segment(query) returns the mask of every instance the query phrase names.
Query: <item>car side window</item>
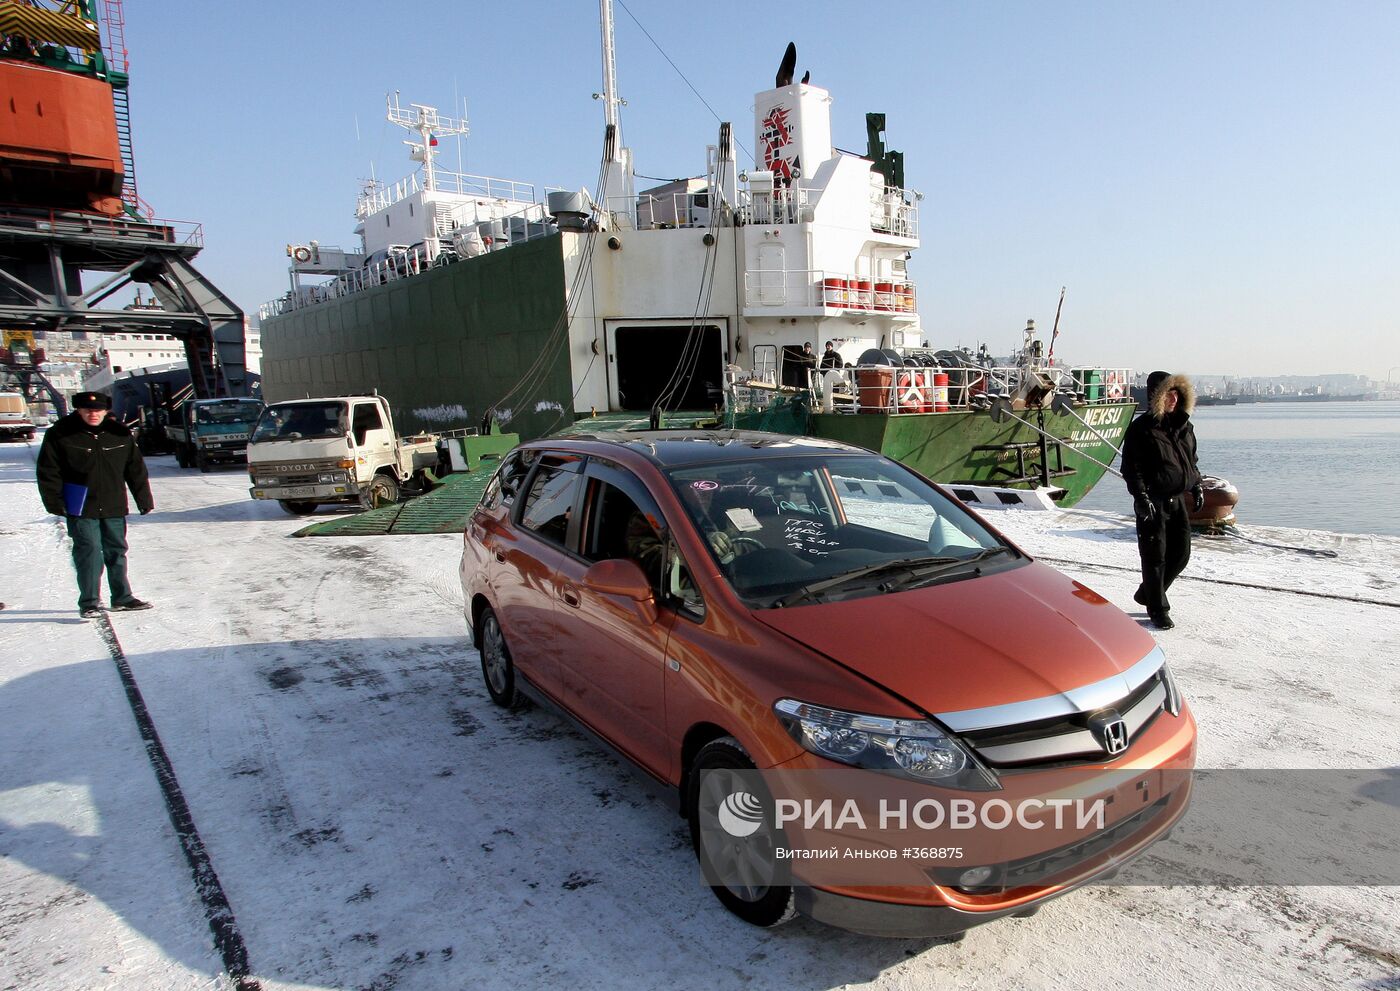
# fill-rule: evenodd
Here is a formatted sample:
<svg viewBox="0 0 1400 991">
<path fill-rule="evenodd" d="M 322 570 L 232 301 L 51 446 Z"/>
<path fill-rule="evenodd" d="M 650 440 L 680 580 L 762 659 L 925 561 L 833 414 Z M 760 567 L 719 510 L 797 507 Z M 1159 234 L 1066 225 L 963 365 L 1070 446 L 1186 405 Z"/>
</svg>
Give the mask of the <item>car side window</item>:
<svg viewBox="0 0 1400 991">
<path fill-rule="evenodd" d="M 520 518 L 521 526 L 556 544 L 564 546 L 581 478 L 577 464 L 547 457 L 542 459 L 525 496 Z"/>
<path fill-rule="evenodd" d="M 533 449 L 509 453 L 486 487 L 481 500 L 482 508 L 489 510 L 512 506 L 520 488 L 534 463 L 536 453 Z"/>
<path fill-rule="evenodd" d="M 617 486 L 595 478 L 590 480 L 589 514 L 582 552 L 587 560 L 630 559 L 636 561 L 645 573 L 655 592 L 660 594 L 664 551 L 662 536 L 658 527 L 660 520 L 654 507 L 643 508 L 626 492 Z"/>
<path fill-rule="evenodd" d="M 692 577 L 688 566 L 673 540 L 667 540 L 663 578 L 664 583 L 660 599 L 675 608 L 679 613 L 697 621 L 703 620 L 705 613 L 704 601 Z"/>
<path fill-rule="evenodd" d="M 659 605 L 667 606 L 696 620 L 704 617 L 703 600 L 657 506 L 639 479 L 626 470 L 602 459 L 594 459 L 589 468 L 589 488 L 582 553 L 587 560 L 630 559 L 636 561 L 646 575 Z"/>
</svg>

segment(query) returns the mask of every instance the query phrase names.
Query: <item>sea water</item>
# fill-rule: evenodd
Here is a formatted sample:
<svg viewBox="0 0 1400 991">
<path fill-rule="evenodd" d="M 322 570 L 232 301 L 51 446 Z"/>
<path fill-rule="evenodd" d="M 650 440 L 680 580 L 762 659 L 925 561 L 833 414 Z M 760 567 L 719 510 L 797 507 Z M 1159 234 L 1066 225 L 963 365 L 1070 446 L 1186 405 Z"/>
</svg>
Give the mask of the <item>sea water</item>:
<svg viewBox="0 0 1400 991">
<path fill-rule="evenodd" d="M 1325 401 L 1198 407 L 1192 417 L 1198 441 L 1198 460 L 1202 473 L 1228 479 L 1240 492 L 1237 514 L 1238 522 L 1356 533 L 1400 535 L 1400 401 L 1329 402 Z M 1107 475 L 1078 506 L 1083 508 L 1131 513 L 1131 500 L 1121 479 Z"/>
</svg>

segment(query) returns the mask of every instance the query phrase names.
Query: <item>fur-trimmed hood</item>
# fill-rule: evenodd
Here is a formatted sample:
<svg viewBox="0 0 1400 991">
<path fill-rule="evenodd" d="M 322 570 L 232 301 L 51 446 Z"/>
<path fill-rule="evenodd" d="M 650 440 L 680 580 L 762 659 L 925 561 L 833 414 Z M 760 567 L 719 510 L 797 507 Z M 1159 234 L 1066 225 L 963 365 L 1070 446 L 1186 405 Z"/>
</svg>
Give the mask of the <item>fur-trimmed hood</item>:
<svg viewBox="0 0 1400 991">
<path fill-rule="evenodd" d="M 1196 396 L 1194 386 L 1185 375 L 1172 375 L 1162 382 L 1149 398 L 1151 414 L 1160 421 L 1165 414 L 1165 394 L 1169 389 L 1176 389 L 1180 394 L 1182 401 L 1178 408 L 1189 415 L 1194 411 Z"/>
</svg>

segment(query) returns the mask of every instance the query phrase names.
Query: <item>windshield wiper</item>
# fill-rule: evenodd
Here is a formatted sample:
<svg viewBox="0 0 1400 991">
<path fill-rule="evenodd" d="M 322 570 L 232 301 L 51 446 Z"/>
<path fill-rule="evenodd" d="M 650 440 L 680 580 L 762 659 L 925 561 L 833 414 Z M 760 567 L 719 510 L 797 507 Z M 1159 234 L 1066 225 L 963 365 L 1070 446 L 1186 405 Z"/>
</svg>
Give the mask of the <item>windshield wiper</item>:
<svg viewBox="0 0 1400 991">
<path fill-rule="evenodd" d="M 1011 548 L 1004 545 L 998 545 L 990 548 L 985 548 L 970 556 L 945 559 L 943 563 L 928 569 L 921 569 L 920 574 L 911 574 L 908 581 L 898 582 L 898 587 L 910 588 L 918 587 L 923 579 L 952 570 L 956 567 L 977 563 L 992 557 L 1006 553 L 1011 553 Z"/>
<path fill-rule="evenodd" d="M 939 569 L 960 559 L 949 557 L 922 556 L 878 562 L 850 570 L 804 586 L 793 592 L 776 600 L 772 605 L 776 607 L 786 607 L 804 599 L 812 598 L 832 588 L 871 577 L 885 571 L 907 570 L 910 577 L 921 574 L 929 568 Z"/>
<path fill-rule="evenodd" d="M 912 587 L 914 583 L 960 566 L 972 564 L 1000 554 L 1011 552 L 1009 547 L 999 545 L 979 550 L 976 554 L 967 557 L 947 556 L 924 556 L 879 562 L 845 572 L 807 585 L 774 601 L 772 607 L 786 607 L 807 599 L 812 599 L 828 590 L 875 576 L 888 571 L 904 571 L 903 575 L 893 578 L 880 588 L 884 591 Z"/>
</svg>

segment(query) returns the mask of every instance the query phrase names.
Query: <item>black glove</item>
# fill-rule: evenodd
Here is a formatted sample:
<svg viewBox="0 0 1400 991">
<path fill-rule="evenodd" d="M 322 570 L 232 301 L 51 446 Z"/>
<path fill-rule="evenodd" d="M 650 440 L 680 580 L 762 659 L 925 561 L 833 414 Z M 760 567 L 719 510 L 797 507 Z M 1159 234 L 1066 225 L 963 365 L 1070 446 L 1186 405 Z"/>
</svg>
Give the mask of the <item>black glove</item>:
<svg viewBox="0 0 1400 991">
<path fill-rule="evenodd" d="M 1192 512 L 1198 512 L 1204 507 L 1205 499 L 1202 483 L 1198 483 L 1190 490 L 1190 494 L 1192 501 Z"/>
<path fill-rule="evenodd" d="M 1145 523 L 1151 522 L 1157 516 L 1157 506 L 1144 494 L 1140 494 L 1134 497 L 1134 512 L 1138 521 Z"/>
</svg>

